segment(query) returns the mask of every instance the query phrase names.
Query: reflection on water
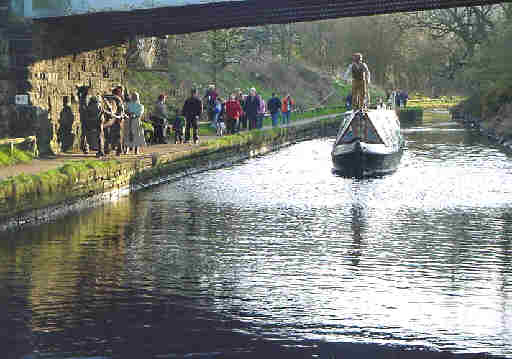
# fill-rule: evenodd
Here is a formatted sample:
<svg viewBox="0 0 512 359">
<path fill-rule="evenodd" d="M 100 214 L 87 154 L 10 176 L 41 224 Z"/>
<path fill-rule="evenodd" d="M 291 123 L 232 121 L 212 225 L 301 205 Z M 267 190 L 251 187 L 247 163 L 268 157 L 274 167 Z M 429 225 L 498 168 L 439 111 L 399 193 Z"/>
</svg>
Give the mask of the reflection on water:
<svg viewBox="0 0 512 359">
<path fill-rule="evenodd" d="M 357 180 L 337 177 L 331 174 L 330 139 L 310 141 L 237 166 L 201 174 L 139 193 L 99 209 L 74 214 L 56 222 L 15 233 L 0 233 L 0 308 L 6 315 L 1 320 L 0 347 L 7 348 L 8 358 L 20 358 L 31 353 L 47 353 L 53 358 L 104 356 L 118 358 L 230 357 L 311 357 L 434 358 L 433 350 L 458 354 L 483 353 L 512 358 L 512 255 L 511 163 L 507 155 L 447 122 L 428 118 L 423 125 L 403 130 L 409 143 L 398 172 L 384 178 Z"/>
</svg>

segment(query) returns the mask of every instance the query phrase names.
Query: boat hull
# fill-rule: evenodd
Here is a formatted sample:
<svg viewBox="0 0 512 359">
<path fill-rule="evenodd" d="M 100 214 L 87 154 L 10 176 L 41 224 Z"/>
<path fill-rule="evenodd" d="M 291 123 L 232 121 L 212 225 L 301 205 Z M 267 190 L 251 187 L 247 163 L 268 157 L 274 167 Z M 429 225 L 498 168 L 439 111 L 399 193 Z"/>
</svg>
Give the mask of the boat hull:
<svg viewBox="0 0 512 359">
<path fill-rule="evenodd" d="M 344 176 L 356 177 L 377 176 L 393 172 L 398 168 L 402 156 L 405 143 L 400 131 L 400 124 L 396 113 L 391 110 L 378 109 L 380 110 L 359 110 L 354 112 L 350 111 L 345 113 L 331 153 L 335 171 Z"/>
<path fill-rule="evenodd" d="M 367 177 L 384 175 L 396 171 L 400 163 L 403 152 L 403 147 L 398 148 L 394 151 L 388 151 L 385 149 L 375 149 L 370 145 L 356 141 L 352 144 L 343 145 L 343 149 L 338 146 L 332 151 L 332 159 L 335 171 L 341 175 L 349 177 Z"/>
</svg>

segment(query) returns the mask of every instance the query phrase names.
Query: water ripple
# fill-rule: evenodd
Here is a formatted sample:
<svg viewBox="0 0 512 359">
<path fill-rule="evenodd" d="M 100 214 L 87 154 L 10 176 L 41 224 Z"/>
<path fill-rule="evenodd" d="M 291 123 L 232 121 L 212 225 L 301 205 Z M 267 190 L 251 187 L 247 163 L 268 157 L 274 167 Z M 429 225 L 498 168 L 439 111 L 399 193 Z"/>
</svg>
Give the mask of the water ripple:
<svg viewBox="0 0 512 359">
<path fill-rule="evenodd" d="M 384 357 L 383 351 L 399 350 L 413 358 L 421 352 L 484 353 L 512 358 L 512 189 L 512 163 L 506 154 L 447 122 L 430 121 L 429 125 L 405 129 L 408 147 L 398 172 L 382 178 L 357 180 L 331 175 L 330 151 L 332 139 L 309 141 L 232 167 L 193 176 L 133 196 L 99 209 L 23 231 L 0 243 L 0 292 L 0 308 L 8 317 L 1 322 L 10 332 L 3 346 L 12 348 L 12 358 L 20 359 L 28 352 L 45 353 L 52 358 L 87 357 L 147 358 L 258 357 L 265 355 L 327 357 L 361 352 L 360 345 L 372 352 L 371 357 Z"/>
</svg>

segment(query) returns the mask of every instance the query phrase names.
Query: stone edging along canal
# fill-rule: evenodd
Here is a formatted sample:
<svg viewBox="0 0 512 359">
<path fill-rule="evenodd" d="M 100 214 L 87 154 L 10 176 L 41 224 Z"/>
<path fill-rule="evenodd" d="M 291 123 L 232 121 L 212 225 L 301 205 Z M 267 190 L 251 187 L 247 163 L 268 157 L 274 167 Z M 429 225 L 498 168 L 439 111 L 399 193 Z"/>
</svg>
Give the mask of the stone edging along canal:
<svg viewBox="0 0 512 359">
<path fill-rule="evenodd" d="M 487 124 L 479 118 L 474 116 L 469 113 L 457 110 L 453 110 L 451 113 L 452 120 L 461 124 L 467 128 L 472 128 L 478 130 L 481 135 L 486 137 L 493 142 L 497 143 L 501 145 L 507 149 L 512 151 L 512 133 L 507 133 L 507 131 L 497 131 L 497 129 L 488 123 Z"/>
<path fill-rule="evenodd" d="M 132 161 L 107 161 L 104 166 L 85 166 L 79 170 L 61 171 L 56 175 L 25 176 L 0 182 L 0 230 L 15 230 L 27 225 L 40 223 L 76 210 L 95 206 L 101 203 L 114 200 L 131 192 L 177 179 L 189 175 L 230 165 L 243 160 L 268 153 L 301 141 L 322 137 L 335 135 L 342 119 L 341 115 L 330 115 L 295 123 L 288 127 L 246 132 L 231 136 L 227 136 L 203 143 L 193 149 L 181 152 L 153 155 L 151 159 L 145 158 L 138 158 Z"/>
</svg>

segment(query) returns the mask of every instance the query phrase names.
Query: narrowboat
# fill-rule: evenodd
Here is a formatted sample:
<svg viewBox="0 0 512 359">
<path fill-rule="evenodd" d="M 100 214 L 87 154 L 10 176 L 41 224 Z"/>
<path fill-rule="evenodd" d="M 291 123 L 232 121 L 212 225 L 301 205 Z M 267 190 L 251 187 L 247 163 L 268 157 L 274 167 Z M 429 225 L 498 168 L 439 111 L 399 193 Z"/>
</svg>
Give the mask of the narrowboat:
<svg viewBox="0 0 512 359">
<path fill-rule="evenodd" d="M 399 166 L 405 145 L 405 141 L 401 133 L 399 120 L 395 110 L 377 109 L 375 110 L 367 110 L 347 111 L 338 132 L 331 154 L 335 172 L 343 176 L 354 177 L 367 177 L 384 175 L 395 171 Z"/>
</svg>

